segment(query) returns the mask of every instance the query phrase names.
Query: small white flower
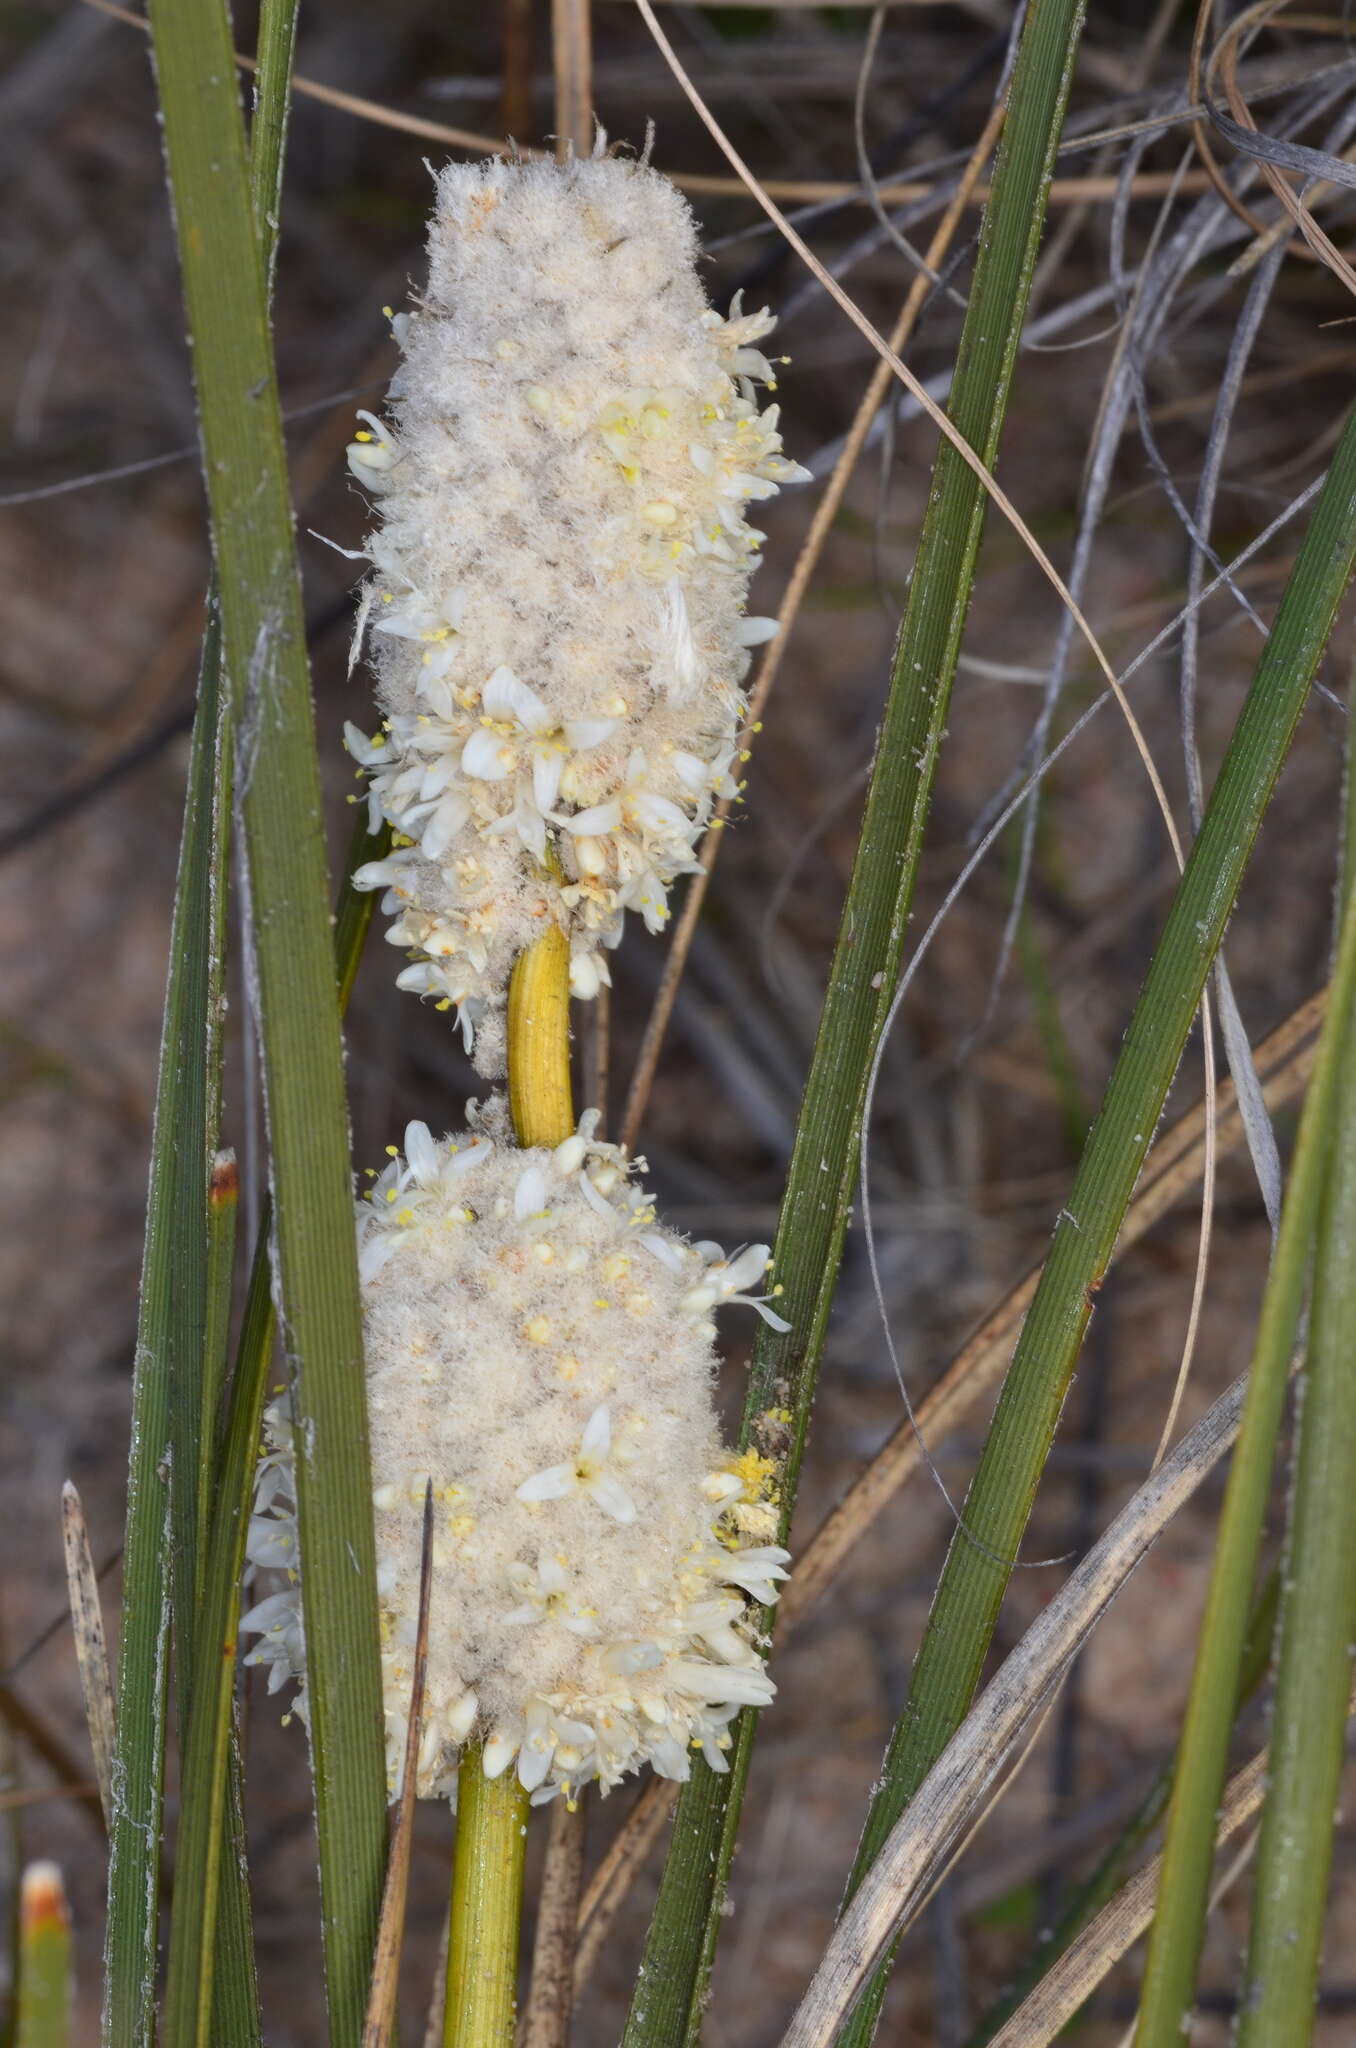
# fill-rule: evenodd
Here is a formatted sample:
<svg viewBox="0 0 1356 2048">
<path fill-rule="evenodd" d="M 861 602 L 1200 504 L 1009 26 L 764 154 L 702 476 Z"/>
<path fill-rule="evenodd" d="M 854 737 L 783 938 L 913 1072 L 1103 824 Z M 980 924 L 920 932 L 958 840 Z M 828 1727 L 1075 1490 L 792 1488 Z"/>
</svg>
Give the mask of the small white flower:
<svg viewBox="0 0 1356 2048">
<path fill-rule="evenodd" d="M 778 1331 L 788 1331 L 791 1325 L 769 1306 L 766 1297 L 753 1295 L 744 1290 L 763 1276 L 771 1259 L 771 1248 L 764 1244 L 750 1245 L 728 1260 L 717 1244 L 698 1244 L 696 1250 L 709 1260 L 702 1281 L 684 1297 L 685 1306 L 694 1314 L 707 1312 L 714 1306 L 736 1302 L 753 1307 L 764 1321 Z"/>
<path fill-rule="evenodd" d="M 764 1545 L 751 1547 L 727 1554 L 722 1576 L 726 1583 L 738 1586 L 760 1605 L 773 1605 L 779 1597 L 778 1581 L 784 1581 L 790 1576 L 786 1568 L 790 1561 L 790 1553 L 780 1546 Z"/>
<path fill-rule="evenodd" d="M 504 1616 L 505 1625 L 515 1627 L 526 1626 L 545 1620 L 554 1620 L 578 1635 L 587 1636 L 594 1633 L 593 1621 L 571 1599 L 572 1581 L 562 1559 L 543 1553 L 535 1569 L 520 1562 L 511 1563 L 508 1570 L 510 1583 L 520 1602 Z"/>
<path fill-rule="evenodd" d="M 604 1513 L 621 1524 L 633 1523 L 637 1511 L 628 1493 L 607 1465 L 613 1439 L 608 1405 L 604 1403 L 595 1408 L 584 1430 L 576 1458 L 550 1467 L 530 1477 L 515 1490 L 517 1499 L 529 1502 L 546 1502 L 579 1493 L 593 1500 Z"/>
</svg>

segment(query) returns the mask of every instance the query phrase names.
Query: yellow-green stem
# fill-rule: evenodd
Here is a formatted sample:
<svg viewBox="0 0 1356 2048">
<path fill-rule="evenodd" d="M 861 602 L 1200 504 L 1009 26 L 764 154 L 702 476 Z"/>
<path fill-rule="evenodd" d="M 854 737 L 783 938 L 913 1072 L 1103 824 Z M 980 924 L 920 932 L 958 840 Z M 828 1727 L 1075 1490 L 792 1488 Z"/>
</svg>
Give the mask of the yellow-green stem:
<svg viewBox="0 0 1356 2048">
<path fill-rule="evenodd" d="M 511 977 L 507 1020 L 507 1059 L 510 1109 L 518 1141 L 521 1146 L 560 1144 L 574 1130 L 569 1055 L 569 944 L 564 932 L 554 925 L 518 958 Z"/>
<path fill-rule="evenodd" d="M 493 1780 L 484 1775 L 481 1743 L 467 1745 L 459 1767 L 457 1832 L 453 1881 L 443 2048 L 513 2048 L 516 2024 L 517 1971 L 528 1801 L 512 1766 Z"/>
<path fill-rule="evenodd" d="M 485 1778 L 481 1744 L 472 1742 L 464 1750 L 458 1777 L 458 1808 L 444 2026 L 444 2048 L 514 2048 L 516 1995 L 528 1799 L 511 1767 L 494 1780 Z M 569 945 L 564 933 L 553 925 L 516 963 L 510 983 L 507 1040 L 509 1101 L 519 1145 L 556 1145 L 572 1134 L 574 1125 L 569 1058 Z"/>
</svg>

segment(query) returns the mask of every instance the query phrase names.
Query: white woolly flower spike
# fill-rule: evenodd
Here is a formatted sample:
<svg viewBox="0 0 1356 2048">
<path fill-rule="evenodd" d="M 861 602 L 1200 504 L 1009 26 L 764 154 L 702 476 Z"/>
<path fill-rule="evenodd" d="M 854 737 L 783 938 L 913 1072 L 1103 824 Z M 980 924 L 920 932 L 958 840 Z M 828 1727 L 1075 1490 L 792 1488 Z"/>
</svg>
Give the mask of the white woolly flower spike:
<svg viewBox="0 0 1356 2048">
<path fill-rule="evenodd" d="M 489 1776 L 510 1768 L 538 1803 L 596 1779 L 604 1790 L 647 1762 L 668 1778 L 686 1779 L 694 1747 L 721 1771 L 733 1715 L 774 1695 L 757 1648 L 757 1607 L 776 1601 L 789 1556 L 778 1544 L 777 1461 L 754 1449 L 737 1458 L 722 1449 L 714 1416 L 713 1306 L 744 1301 L 781 1329 L 787 1324 L 752 1288 L 768 1269 L 768 1247 L 750 1246 L 732 1258 L 662 1227 L 625 1154 L 595 1139 L 596 1112 L 562 1145 L 519 1150 L 510 1141 L 505 1105 L 497 1099 L 471 1118 L 471 1131 L 436 1143 L 420 1122 L 358 1205 L 390 1787 L 398 1792 L 411 1695 L 425 1493 L 431 1481 L 435 1506 L 430 1644 L 418 1757 L 421 1796 L 453 1791 L 460 1746 L 479 1736 Z M 261 1639 L 246 1661 L 268 1666 L 270 1691 L 306 1678 L 290 1429 L 281 1405 L 270 1410 L 247 1554 L 258 1567 L 288 1574 L 240 1622 Z"/>
<path fill-rule="evenodd" d="M 758 343 L 773 326 L 768 312 L 720 317 L 708 307 L 696 270 L 696 230 L 685 200 L 663 177 L 639 162 L 598 155 L 583 161 L 455 165 L 438 174 L 427 296 L 393 323 L 405 360 L 392 387 L 389 424 L 366 412 L 349 463 L 380 507 L 358 637 L 369 634 L 384 719 L 374 737 L 346 726 L 347 746 L 368 777 L 372 818 L 395 828 L 395 851 L 358 871 L 357 886 L 384 890 L 390 940 L 412 956 L 399 985 L 457 1007 L 465 1036 L 483 1024 L 478 1064 L 500 1070 L 499 1016 L 512 960 L 552 917 L 571 934 L 573 992 L 595 995 L 628 908 L 662 930 L 674 877 L 690 871 L 716 797 L 735 795 L 748 649 L 775 633 L 775 621 L 741 616 L 763 535 L 744 518 L 746 506 L 809 474 L 782 456 L 776 406 L 759 411 L 754 386 L 775 381 Z"/>
</svg>

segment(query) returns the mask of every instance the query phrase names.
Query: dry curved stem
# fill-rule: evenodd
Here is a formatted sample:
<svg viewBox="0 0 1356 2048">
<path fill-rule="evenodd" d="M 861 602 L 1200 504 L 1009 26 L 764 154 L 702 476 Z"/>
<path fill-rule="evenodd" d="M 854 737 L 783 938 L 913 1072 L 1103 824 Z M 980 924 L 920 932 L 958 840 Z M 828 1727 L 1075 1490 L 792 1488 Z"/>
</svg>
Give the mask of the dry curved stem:
<svg viewBox="0 0 1356 2048">
<path fill-rule="evenodd" d="M 794 623 L 874 421 L 889 390 L 892 372 L 888 362 L 877 363 L 799 552 L 779 610 L 777 635 L 769 644 L 751 689 L 744 745 L 753 737 L 779 672 Z M 622 1145 L 634 1151 L 651 1092 L 662 1046 L 721 843 L 721 832 L 733 808 L 733 799 L 721 798 L 712 817 L 713 829 L 703 841 L 700 871 L 692 877 L 676 929 L 671 939 L 630 1084 L 621 1135 Z M 1006 106 L 996 103 L 925 253 L 928 272 L 935 272 L 945 258 L 983 168 L 1001 133 Z M 914 278 L 889 340 L 896 355 L 906 347 L 932 284 L 930 276 L 921 270 Z"/>
<path fill-rule="evenodd" d="M 1199 115 L 1192 123 L 1192 138 L 1208 179 L 1229 209 L 1259 238 L 1265 240 L 1272 233 L 1272 225 L 1261 220 L 1236 193 L 1225 176 L 1211 143 L 1208 120 Z M 1193 104 L 1200 102 L 1205 48 L 1215 0 L 1199 0 L 1188 67 L 1188 93 Z"/>
<path fill-rule="evenodd" d="M 919 1434 L 904 1420 L 801 1551 L 778 1608 L 782 1638 L 795 1629 L 836 1578 L 854 1548 L 922 1463 Z M 1013 1339 L 1033 1299 L 1041 1269 L 1037 1266 L 1003 1299 L 956 1356 L 916 1412 L 920 1435 L 935 1446 L 957 1429 L 1002 1377 Z M 578 1997 L 627 1892 L 660 1837 L 676 1799 L 676 1787 L 657 1778 L 648 1783 L 586 1887 L 580 1907 L 574 1994 Z M 1132 1247 L 1183 1197 L 1203 1173 L 1206 1108 L 1202 1103 L 1166 1131 L 1150 1155 L 1116 1247 L 1117 1259 Z M 1299 1098 L 1307 1084 L 1328 995 L 1324 989 L 1298 1008 L 1255 1051 L 1266 1106 L 1273 1111 Z M 1232 1082 L 1225 1081 L 1217 1095 L 1217 1151 L 1223 1157 L 1242 1145 L 1245 1133 Z"/>
<path fill-rule="evenodd" d="M 1231 23 L 1212 53 L 1206 74 L 1206 92 L 1210 91 L 1217 70 L 1234 120 L 1253 133 L 1260 133 L 1238 83 L 1237 68 L 1242 40 L 1262 26 L 1289 4 L 1289 0 L 1261 0 Z M 1303 253 L 1326 264 L 1348 291 L 1356 295 L 1356 273 L 1295 191 L 1280 167 L 1259 158 L 1260 171 L 1303 237 Z"/>
<path fill-rule="evenodd" d="M 1116 1518 L 1009 1655 L 934 1764 L 868 1870 L 839 1922 L 814 1978 L 783 2039 L 783 2048 L 828 2048 L 888 1945 L 913 1917 L 988 1799 L 992 1784 L 1014 1759 L 1064 1671 L 1149 1548 L 1227 1453 L 1237 1434 L 1247 1380 L 1243 1375 L 1213 1406 Z"/>
</svg>

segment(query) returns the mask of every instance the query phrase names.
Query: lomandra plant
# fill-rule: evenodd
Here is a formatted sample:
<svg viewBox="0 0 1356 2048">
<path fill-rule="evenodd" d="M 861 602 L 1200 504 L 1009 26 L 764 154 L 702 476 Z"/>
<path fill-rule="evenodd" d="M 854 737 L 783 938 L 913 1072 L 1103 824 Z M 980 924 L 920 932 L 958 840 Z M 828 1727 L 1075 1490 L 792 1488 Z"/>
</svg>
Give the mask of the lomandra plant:
<svg viewBox="0 0 1356 2048">
<path fill-rule="evenodd" d="M 506 2048 L 515 2036 L 525 1844 L 534 1808 L 568 1814 L 634 1775 L 681 1788 L 675 1829 L 626 2026 L 627 2048 L 677 2048 L 698 2039 L 759 1713 L 775 1698 L 766 1662 L 782 1588 L 797 1585 L 787 1539 L 866 1118 L 893 1009 L 933 787 L 1083 21 L 1077 0 L 1041 0 L 1026 11 L 992 129 L 1002 127 L 950 396 L 775 1246 L 690 1242 L 656 1208 L 640 1162 L 575 1106 L 570 1002 L 600 1002 L 611 953 L 638 924 L 663 942 L 673 890 L 710 863 L 704 836 L 742 794 L 751 651 L 776 630 L 746 609 L 759 502 L 806 478 L 782 448 L 768 314 L 707 304 L 687 203 L 641 154 L 607 145 L 553 163 L 515 156 L 437 172 L 427 276 L 393 321 L 402 361 L 386 402 L 363 411 L 348 464 L 373 507 L 353 656 L 375 682 L 343 741 L 364 784 L 338 909 L 332 914 L 316 740 L 268 316 L 295 10 L 265 0 L 259 94 L 247 140 L 227 24 L 211 0 L 157 0 L 151 15 L 201 423 L 215 570 L 191 758 L 166 1006 L 134 1399 L 116 1748 L 106 1784 L 111 1838 L 105 2039 L 179 2044 L 260 2040 L 235 1704 L 239 1661 L 305 1726 L 314 1789 L 329 2040 L 376 2045 L 391 2038 L 415 1798 L 451 1800 L 457 1811 L 441 2038 L 454 2048 Z M 1245 1994 L 1245 2038 L 1300 2041 L 1309 2025 L 1356 1598 L 1350 1494 L 1341 1470 L 1356 1424 L 1342 1369 L 1350 1328 L 1350 1061 L 1356 942 L 1349 912 L 1247 1400 L 1240 1391 L 1192 1434 L 975 1703 L 1010 1574 L 1095 1301 L 1356 555 L 1356 430 L 1336 450 L 1037 1283 L 868 1813 L 842 1918 L 789 2037 L 800 2043 L 870 2038 L 904 1922 L 945 1869 L 996 1772 L 1171 1509 L 1240 1441 L 1169 1823 L 1163 1907 L 1148 1953 L 1140 2047 L 1180 2040 L 1189 2009 L 1253 1575 L 1287 1372 L 1313 1261 L 1312 1349 L 1293 1509 L 1290 1569 L 1281 1590 L 1276 1753 Z M 459 1031 L 489 1090 L 458 1119 L 440 1101 L 410 1122 L 379 1169 L 351 1166 L 339 1023 L 374 908 L 386 919 L 393 981 Z M 222 1147 L 221 1034 L 233 835 L 251 1028 L 258 1034 L 270 1188 L 228 1370 L 234 1176 Z M 32 2048 L 60 2040 L 66 1926 L 50 1872 L 31 1880 Z M 718 1315 L 759 1319 L 740 1436 L 722 1441 L 713 1396 Z M 178 1727 L 179 1803 L 167 1958 L 158 1931 L 167 1727 Z M 568 1985 L 534 2046 L 568 2031 Z"/>
</svg>

